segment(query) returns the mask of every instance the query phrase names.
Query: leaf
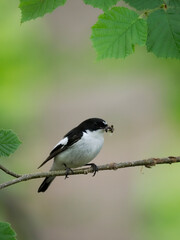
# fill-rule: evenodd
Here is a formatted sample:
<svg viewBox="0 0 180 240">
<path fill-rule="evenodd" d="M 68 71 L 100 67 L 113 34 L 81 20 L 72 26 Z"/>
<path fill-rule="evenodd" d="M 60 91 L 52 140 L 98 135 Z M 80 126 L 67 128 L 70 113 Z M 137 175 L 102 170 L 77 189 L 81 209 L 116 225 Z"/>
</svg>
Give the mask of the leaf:
<svg viewBox="0 0 180 240">
<path fill-rule="evenodd" d="M 146 41 L 147 33 L 147 25 L 145 20 L 140 18 L 137 13 L 133 11 L 123 7 L 115 7 L 99 16 L 97 23 L 92 27 L 92 33 L 91 38 L 98 55 L 98 59 L 108 58 L 123 58 L 132 53 L 133 53 L 135 44 L 141 45 L 145 45 Z"/>
<path fill-rule="evenodd" d="M 149 52 L 153 52 L 157 57 L 172 58 L 180 58 L 180 8 L 168 8 L 170 9 L 166 10 L 161 9 L 156 11 L 149 15 L 148 20 L 148 33 L 147 44 L 147 48 Z"/>
<path fill-rule="evenodd" d="M 0 130 L 0 156 L 8 156 L 12 153 L 15 152 L 15 151 L 21 143 L 17 136 L 16 135 L 12 130 Z"/>
<path fill-rule="evenodd" d="M 29 20 L 44 16 L 46 13 L 50 13 L 51 12 L 59 6 L 64 5 L 66 1 L 67 0 L 20 0 L 20 3 L 19 7 L 21 10 L 22 15 L 21 17 L 21 21 L 22 23 Z"/>
<path fill-rule="evenodd" d="M 127 3 L 131 6 L 137 9 L 137 10 L 152 9 L 157 8 L 155 7 L 159 7 L 165 2 L 162 0 L 125 0 L 123 1 Z"/>
<path fill-rule="evenodd" d="M 104 10 L 105 11 L 107 10 L 114 5 L 116 5 L 118 1 L 121 1 L 119 0 L 84 0 L 84 3 L 87 4 L 88 4 L 96 8 L 99 8 Z"/>
<path fill-rule="evenodd" d="M 180 7 L 180 0 L 169 0 L 169 5 L 172 6 L 176 7 Z"/>
<path fill-rule="evenodd" d="M 13 229 L 12 229 L 10 224 L 5 222 L 0 222 L 0 239 L 3 240 L 16 240 L 16 234 Z"/>
</svg>

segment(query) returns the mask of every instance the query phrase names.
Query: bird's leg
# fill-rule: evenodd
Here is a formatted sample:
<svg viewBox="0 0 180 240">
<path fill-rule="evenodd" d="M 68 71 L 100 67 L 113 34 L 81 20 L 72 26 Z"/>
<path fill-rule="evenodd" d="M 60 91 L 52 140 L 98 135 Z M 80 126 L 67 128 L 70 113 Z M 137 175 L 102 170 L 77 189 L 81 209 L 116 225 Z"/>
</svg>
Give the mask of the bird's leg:
<svg viewBox="0 0 180 240">
<path fill-rule="evenodd" d="M 69 173 L 71 172 L 73 174 L 74 173 L 72 169 L 68 167 L 67 166 L 65 163 L 63 165 L 65 166 L 66 174 L 65 173 L 65 178 L 64 179 L 68 178 Z"/>
<path fill-rule="evenodd" d="M 90 164 L 86 164 L 86 166 L 91 166 L 93 170 L 93 176 L 97 175 L 96 174 L 97 171 L 98 173 L 98 168 L 96 164 L 92 163 L 88 163 Z"/>
</svg>

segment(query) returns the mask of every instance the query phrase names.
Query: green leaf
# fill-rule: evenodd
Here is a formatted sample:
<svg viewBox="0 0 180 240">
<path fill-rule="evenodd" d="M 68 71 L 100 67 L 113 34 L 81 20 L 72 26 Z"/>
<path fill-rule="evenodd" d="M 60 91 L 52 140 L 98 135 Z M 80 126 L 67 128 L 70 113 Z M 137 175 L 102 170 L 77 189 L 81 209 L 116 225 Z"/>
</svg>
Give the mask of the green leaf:
<svg viewBox="0 0 180 240">
<path fill-rule="evenodd" d="M 16 234 L 13 229 L 12 229 L 10 224 L 5 222 L 0 222 L 0 239 L 3 240 L 16 240 Z"/>
<path fill-rule="evenodd" d="M 51 12 L 59 6 L 64 5 L 66 1 L 67 0 L 20 0 L 20 3 L 19 7 L 21 10 L 22 15 L 21 20 L 21 22 L 24 22 L 32 19 L 36 19 L 36 18 L 44 16 L 46 13 L 50 13 Z"/>
<path fill-rule="evenodd" d="M 180 7 L 180 0 L 169 0 L 169 1 L 168 5 L 176 7 Z"/>
<path fill-rule="evenodd" d="M 157 57 L 172 58 L 180 58 L 180 8 L 168 8 L 170 9 L 166 10 L 161 9 L 156 11 L 149 15 L 148 20 L 148 33 L 147 44 L 147 48 L 149 52 L 153 52 Z"/>
<path fill-rule="evenodd" d="M 145 20 L 139 17 L 137 13 L 133 11 L 126 8 L 120 7 L 115 7 L 99 16 L 97 23 L 92 27 L 92 34 L 91 38 L 98 55 L 98 59 L 108 58 L 123 58 L 132 53 L 133 53 L 135 44 L 141 45 L 145 45 L 147 36 L 147 24 Z"/>
<path fill-rule="evenodd" d="M 21 143 L 17 136 L 16 135 L 12 130 L 0 130 L 0 156 L 8 156 L 16 150 Z"/>
<path fill-rule="evenodd" d="M 88 4 L 96 8 L 99 8 L 104 10 L 105 11 L 109 9 L 111 7 L 117 4 L 118 1 L 121 1 L 119 0 L 84 0 L 84 3 L 87 4 Z"/>
<path fill-rule="evenodd" d="M 137 9 L 137 10 L 152 9 L 157 8 L 155 7 L 159 7 L 165 2 L 162 0 L 123 0 L 131 6 Z"/>
</svg>

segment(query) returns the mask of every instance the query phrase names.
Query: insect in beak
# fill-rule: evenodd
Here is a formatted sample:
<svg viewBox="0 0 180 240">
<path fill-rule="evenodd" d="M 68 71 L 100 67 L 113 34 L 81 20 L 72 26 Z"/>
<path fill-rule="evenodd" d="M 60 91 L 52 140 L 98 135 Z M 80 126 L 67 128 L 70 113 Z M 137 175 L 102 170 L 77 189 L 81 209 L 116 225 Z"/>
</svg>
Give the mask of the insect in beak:
<svg viewBox="0 0 180 240">
<path fill-rule="evenodd" d="M 114 126 L 112 125 L 110 126 L 106 126 L 105 130 L 106 132 L 110 132 L 113 133 L 114 131 Z"/>
</svg>

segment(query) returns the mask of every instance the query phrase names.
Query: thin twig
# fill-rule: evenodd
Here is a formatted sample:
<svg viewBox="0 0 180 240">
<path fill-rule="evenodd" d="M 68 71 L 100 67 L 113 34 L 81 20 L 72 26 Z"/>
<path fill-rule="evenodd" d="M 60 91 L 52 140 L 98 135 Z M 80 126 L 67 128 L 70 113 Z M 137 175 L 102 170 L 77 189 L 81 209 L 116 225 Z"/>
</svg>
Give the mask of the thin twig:
<svg viewBox="0 0 180 240">
<path fill-rule="evenodd" d="M 141 160 L 130 162 L 112 163 L 98 166 L 98 170 L 100 171 L 107 170 L 115 170 L 121 168 L 133 167 L 140 166 L 144 166 L 148 168 L 149 168 L 158 164 L 171 164 L 175 163 L 180 162 L 180 157 L 168 157 L 166 158 L 152 158 Z M 65 176 L 66 172 L 67 171 L 55 171 L 45 172 L 35 173 L 20 175 L 13 173 L 10 171 L 1 166 L 0 168 L 4 171 L 4 168 L 6 173 L 16 177 L 18 177 L 10 181 L 0 184 L 0 189 L 2 189 L 14 184 L 25 181 L 32 180 L 30 179 L 42 178 L 50 176 Z M 93 170 L 90 166 L 90 168 L 85 167 L 87 168 L 75 169 L 74 168 L 73 173 L 71 172 L 68 174 L 70 175 L 87 174 L 93 172 Z"/>
<path fill-rule="evenodd" d="M 20 175 L 15 173 L 9 170 L 0 164 L 0 169 L 6 173 L 12 176 L 17 178 L 22 176 Z"/>
</svg>

